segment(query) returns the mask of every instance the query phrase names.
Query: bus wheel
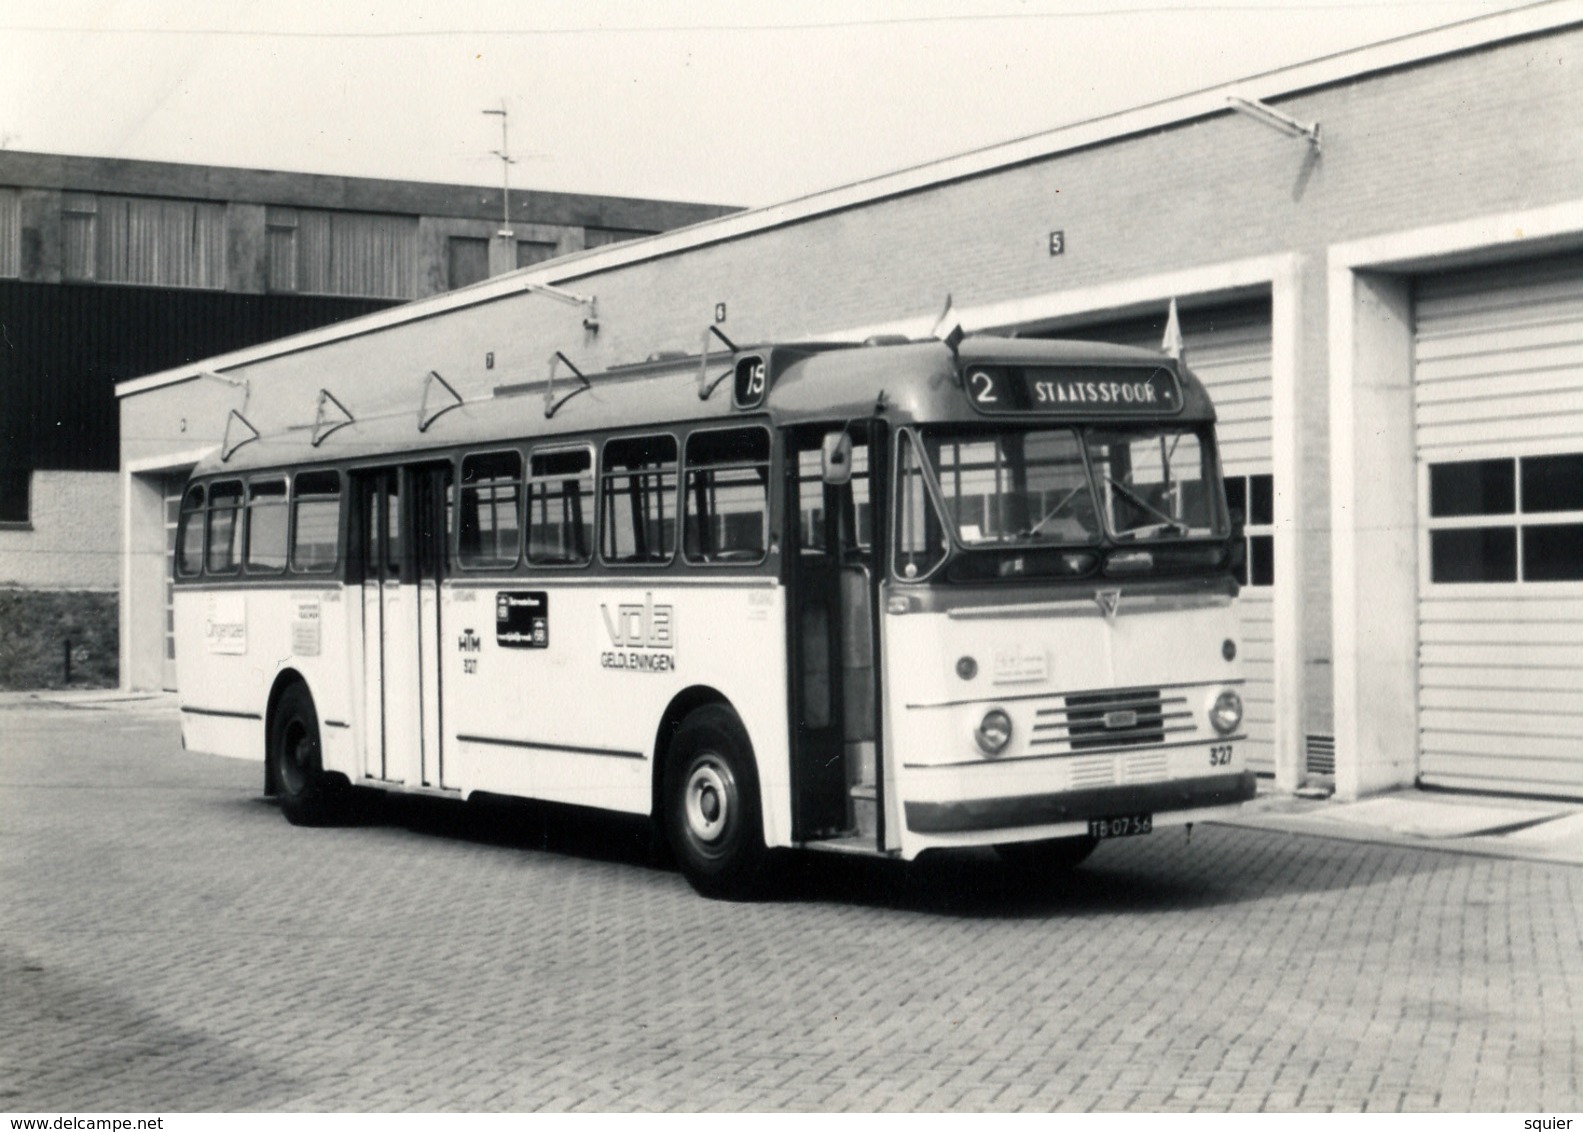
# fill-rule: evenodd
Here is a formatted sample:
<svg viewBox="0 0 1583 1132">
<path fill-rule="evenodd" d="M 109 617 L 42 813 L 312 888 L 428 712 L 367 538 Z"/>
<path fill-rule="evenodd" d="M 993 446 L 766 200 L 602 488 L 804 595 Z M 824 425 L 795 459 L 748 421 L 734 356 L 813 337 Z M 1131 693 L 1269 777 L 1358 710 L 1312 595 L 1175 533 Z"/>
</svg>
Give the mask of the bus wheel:
<svg viewBox="0 0 1583 1132">
<path fill-rule="evenodd" d="M 705 705 L 688 714 L 674 734 L 668 750 L 663 787 L 665 833 L 681 869 L 696 891 L 713 898 L 745 898 L 753 895 L 762 876 L 766 853 L 763 837 L 757 777 L 750 743 L 737 714 L 722 705 Z"/>
<path fill-rule="evenodd" d="M 993 847 L 1004 863 L 1020 872 L 1031 875 L 1061 872 L 1075 868 L 1086 860 L 1097 846 L 1097 840 L 1089 835 L 1063 838 L 997 844 Z"/>
<path fill-rule="evenodd" d="M 333 821 L 343 800 L 343 792 L 338 781 L 325 773 L 322 768 L 319 725 L 313 700 L 305 685 L 295 684 L 284 691 L 274 713 L 269 735 L 269 756 L 273 761 L 281 811 L 293 825 L 323 825 Z"/>
</svg>

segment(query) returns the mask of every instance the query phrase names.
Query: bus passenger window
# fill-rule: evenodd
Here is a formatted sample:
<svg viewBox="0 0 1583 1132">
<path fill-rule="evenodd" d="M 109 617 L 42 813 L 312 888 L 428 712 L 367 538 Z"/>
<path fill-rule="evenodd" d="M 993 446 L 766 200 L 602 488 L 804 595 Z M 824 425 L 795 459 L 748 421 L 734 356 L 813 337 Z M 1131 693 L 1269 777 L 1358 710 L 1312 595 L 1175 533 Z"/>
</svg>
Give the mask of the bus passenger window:
<svg viewBox="0 0 1583 1132">
<path fill-rule="evenodd" d="M 508 568 L 516 565 L 520 551 L 521 537 L 520 509 L 522 482 L 522 462 L 520 454 L 514 451 L 469 455 L 463 459 L 460 511 L 459 559 L 463 567 L 478 568 L 485 567 Z"/>
<path fill-rule="evenodd" d="M 231 574 L 237 571 L 240 561 L 240 521 L 242 505 L 242 486 L 240 481 L 227 481 L 212 485 L 208 502 L 206 542 L 206 572 L 210 574 Z"/>
<path fill-rule="evenodd" d="M 330 470 L 299 474 L 295 479 L 295 495 L 293 506 L 292 566 L 297 572 L 326 573 L 334 571 L 338 562 L 338 546 L 340 489 L 339 474 Z"/>
<path fill-rule="evenodd" d="M 691 434 L 686 443 L 686 469 L 684 554 L 691 563 L 756 563 L 762 561 L 768 549 L 769 432 L 761 427 L 707 431 Z"/>
<path fill-rule="evenodd" d="M 618 564 L 653 564 L 669 562 L 674 555 L 676 536 L 677 441 L 671 435 L 614 439 L 605 443 L 601 471 L 601 553 L 606 562 Z"/>
<path fill-rule="evenodd" d="M 585 566 L 592 557 L 594 500 L 591 449 L 585 448 L 556 451 L 536 451 L 531 455 L 527 488 L 527 560 L 532 566 Z"/>
<path fill-rule="evenodd" d="M 284 479 L 250 483 L 248 491 L 244 562 L 249 572 L 280 573 L 286 566 L 288 523 L 286 483 Z"/>
<path fill-rule="evenodd" d="M 187 490 L 182 502 L 176 561 L 176 573 L 182 577 L 196 577 L 201 573 L 203 556 L 205 488 L 201 485 L 194 485 Z"/>
</svg>

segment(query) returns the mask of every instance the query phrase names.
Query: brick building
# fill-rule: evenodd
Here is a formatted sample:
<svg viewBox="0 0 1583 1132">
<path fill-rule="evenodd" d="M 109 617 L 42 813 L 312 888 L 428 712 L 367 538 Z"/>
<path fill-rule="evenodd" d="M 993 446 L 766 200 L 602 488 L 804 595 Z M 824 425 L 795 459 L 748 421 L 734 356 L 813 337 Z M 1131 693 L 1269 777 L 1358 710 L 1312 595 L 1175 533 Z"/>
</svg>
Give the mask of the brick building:
<svg viewBox="0 0 1583 1132">
<path fill-rule="evenodd" d="M 362 391 L 359 412 L 414 403 L 423 373 L 439 371 L 467 398 L 543 374 L 543 358 L 559 349 L 589 372 L 668 350 L 697 350 L 701 330 L 715 321 L 737 341 L 926 333 L 949 293 L 968 329 L 1157 344 L 1169 300 L 1179 303 L 1189 365 L 1207 382 L 1221 409 L 1224 471 L 1249 520 L 1251 575 L 1243 602 L 1254 764 L 1287 788 L 1330 774 L 1344 798 L 1411 783 L 1583 796 L 1583 498 L 1583 164 L 1577 156 L 1577 108 L 1583 105 L 1583 5 L 1561 1 L 1468 21 L 808 197 L 576 256 L 275 344 L 136 379 L 120 386 L 127 538 L 123 560 L 125 680 L 137 687 L 157 679 L 164 486 L 221 437 L 229 412 L 250 396 L 250 418 L 264 432 L 312 419 L 315 394 L 349 366 L 392 374 L 387 386 Z M 562 302 L 539 286 L 563 288 L 597 305 Z"/>
</svg>

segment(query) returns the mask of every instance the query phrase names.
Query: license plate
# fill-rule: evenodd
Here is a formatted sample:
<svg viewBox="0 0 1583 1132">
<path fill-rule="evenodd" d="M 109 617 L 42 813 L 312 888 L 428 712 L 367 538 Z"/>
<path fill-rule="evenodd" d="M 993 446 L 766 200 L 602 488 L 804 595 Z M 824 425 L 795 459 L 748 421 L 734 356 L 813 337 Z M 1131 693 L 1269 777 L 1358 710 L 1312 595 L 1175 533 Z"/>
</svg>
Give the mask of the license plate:
<svg viewBox="0 0 1583 1132">
<path fill-rule="evenodd" d="M 1105 839 L 1150 834 L 1152 830 L 1152 814 L 1137 814 L 1089 821 L 1089 835 L 1096 839 Z"/>
</svg>

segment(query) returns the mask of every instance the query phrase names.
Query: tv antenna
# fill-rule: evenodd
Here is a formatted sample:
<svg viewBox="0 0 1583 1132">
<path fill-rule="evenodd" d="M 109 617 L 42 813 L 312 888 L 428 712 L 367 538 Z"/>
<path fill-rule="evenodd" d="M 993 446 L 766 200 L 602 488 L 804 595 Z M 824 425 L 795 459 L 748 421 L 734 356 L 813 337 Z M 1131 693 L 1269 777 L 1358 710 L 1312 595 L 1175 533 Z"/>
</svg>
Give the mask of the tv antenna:
<svg viewBox="0 0 1583 1132">
<path fill-rule="evenodd" d="M 510 211 L 509 196 L 510 191 L 509 170 L 516 160 L 509 155 L 508 112 L 503 100 L 500 109 L 486 109 L 481 112 L 486 115 L 499 116 L 501 122 L 502 144 L 499 150 L 491 151 L 502 160 L 503 186 L 503 214 L 502 228 L 496 235 L 509 239 L 514 234 L 511 228 L 509 216 Z"/>
</svg>

